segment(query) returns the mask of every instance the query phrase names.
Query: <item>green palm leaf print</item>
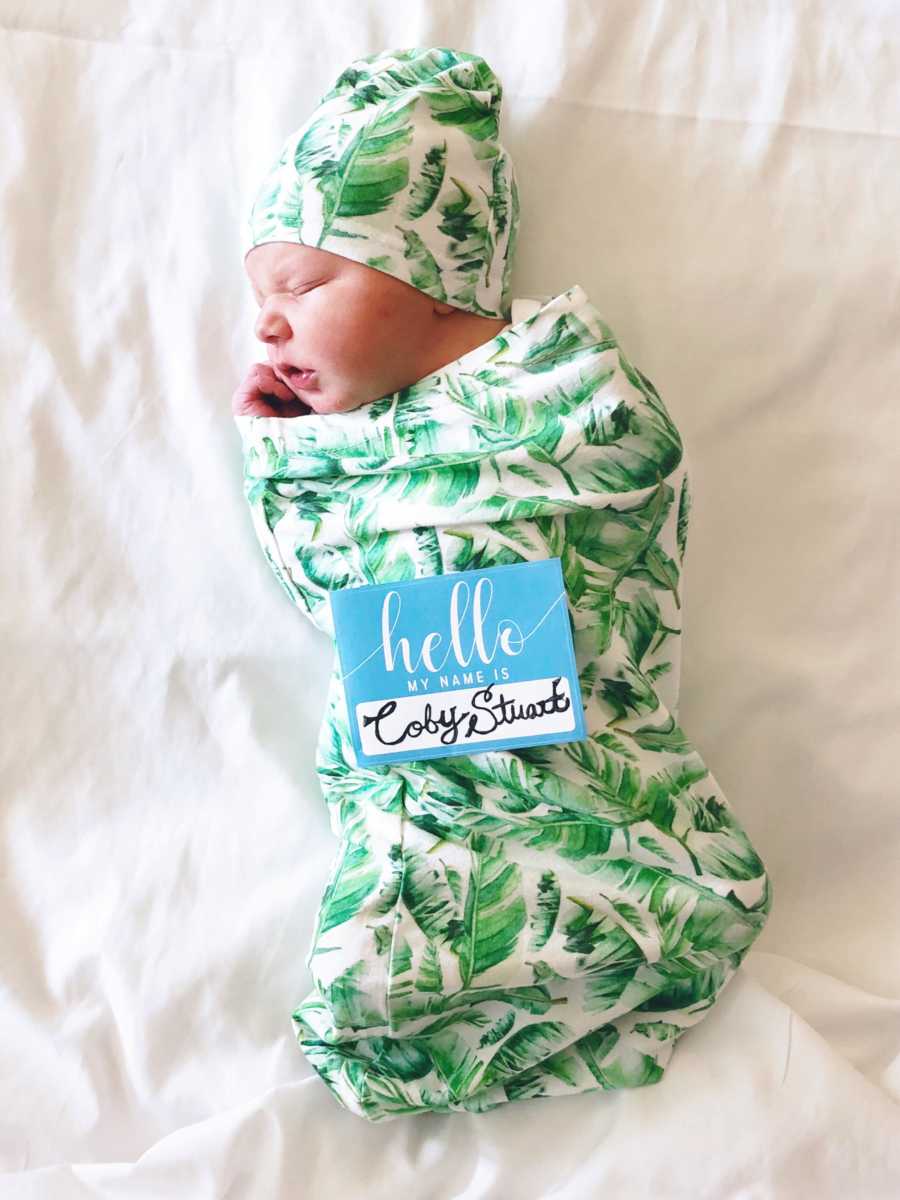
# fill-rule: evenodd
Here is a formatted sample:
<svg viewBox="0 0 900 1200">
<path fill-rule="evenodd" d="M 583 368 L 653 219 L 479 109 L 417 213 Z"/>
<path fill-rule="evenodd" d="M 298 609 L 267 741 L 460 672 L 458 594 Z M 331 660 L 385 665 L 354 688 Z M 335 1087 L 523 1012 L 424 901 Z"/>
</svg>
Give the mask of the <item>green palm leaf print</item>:
<svg viewBox="0 0 900 1200">
<path fill-rule="evenodd" d="M 509 956 L 526 921 L 526 910 L 518 889 L 518 867 L 499 852 L 488 855 L 476 855 L 472 868 L 463 919 L 463 927 L 452 943 L 452 948 L 459 958 L 459 968 L 464 987 L 468 987 L 474 977 L 485 972 Z"/>
<path fill-rule="evenodd" d="M 482 268 L 486 268 L 485 283 L 489 283 L 490 254 L 492 247 L 491 237 L 480 206 L 474 200 L 472 195 L 461 181 L 451 176 L 457 190 L 457 196 L 442 202 L 439 206 L 443 219 L 437 228 L 449 238 L 448 253 L 459 262 L 460 270 L 474 271 L 473 284 Z M 465 297 L 466 304 L 474 300 L 474 293 L 472 297 Z M 464 300 L 463 296 L 457 295 L 457 299 Z"/>
<path fill-rule="evenodd" d="M 463 67 L 453 67 L 446 73 L 452 81 L 455 76 L 462 75 L 461 86 L 457 92 L 444 91 L 426 92 L 427 101 L 436 120 L 441 124 L 455 126 L 462 129 L 470 138 L 480 141 L 496 138 L 498 133 L 496 109 L 491 99 L 483 99 L 482 95 L 487 96 L 488 81 L 485 66 L 481 65 L 474 70 L 468 64 Z M 491 151 L 496 154 L 495 148 Z"/>
<path fill-rule="evenodd" d="M 403 238 L 404 246 L 404 256 L 410 264 L 410 283 L 415 287 L 428 292 L 438 299 L 445 302 L 447 297 L 443 283 L 440 269 L 434 256 L 421 237 L 416 231 L 397 225 L 396 228 Z"/>
<path fill-rule="evenodd" d="M 330 594 L 338 589 L 552 558 L 561 562 L 587 734 L 583 741 L 465 753 L 365 768 L 357 762 L 336 658 L 315 764 L 340 849 L 322 899 L 308 956 L 315 988 L 291 1014 L 299 1045 L 340 1104 L 371 1122 L 420 1113 L 485 1112 L 506 1102 L 651 1085 L 661 1081 L 680 1037 L 709 1011 L 764 927 L 773 899 L 765 866 L 692 739 L 678 721 L 682 581 L 692 499 L 681 436 L 652 383 L 630 363 L 582 289 L 574 287 L 437 372 L 353 412 L 280 420 L 243 417 L 245 492 L 265 557 L 290 601 L 331 636 Z M 379 204 L 406 163 L 405 120 L 400 109 L 379 131 L 368 127 L 344 173 L 354 186 L 332 201 L 336 222 L 343 203 Z M 474 278 L 481 269 L 489 232 L 461 189 L 443 209 L 436 184 L 443 161 L 436 155 L 419 169 L 416 205 L 438 219 Z M 476 130 L 487 115 L 467 105 L 442 109 L 449 126 Z M 431 270 L 412 236 L 404 243 L 426 278 Z M 355 97 L 367 96 L 362 74 L 352 83 Z M 334 165 L 317 158 L 325 179 Z"/>
<path fill-rule="evenodd" d="M 415 220 L 424 215 L 434 203 L 443 183 L 446 161 L 447 145 L 445 140 L 442 144 L 430 147 L 425 156 L 420 177 L 410 187 L 410 199 L 403 211 L 403 217 L 408 220 Z"/>
<path fill-rule="evenodd" d="M 323 101 L 339 97 L 350 99 L 352 92 L 362 96 L 364 104 L 370 104 L 402 92 L 416 83 L 427 83 L 440 73 L 447 72 L 459 63 L 459 55 L 454 51 L 439 47 L 423 51 L 418 48 L 393 50 L 392 56 L 396 61 L 387 72 L 378 70 L 376 80 L 372 80 L 372 71 L 365 63 L 374 63 L 378 66 L 379 55 L 372 55 L 344 71 L 335 83 L 332 89 L 324 95 Z"/>
<path fill-rule="evenodd" d="M 506 229 L 509 219 L 509 207 L 508 192 L 504 175 L 504 165 L 498 156 L 494 163 L 492 171 L 492 191 L 489 203 L 493 215 L 497 236 L 502 236 Z"/>
<path fill-rule="evenodd" d="M 431 943 L 447 942 L 461 921 L 461 907 L 453 893 L 445 874 L 431 858 L 408 848 L 404 853 L 403 903 L 412 918 Z"/>
<path fill-rule="evenodd" d="M 342 851 L 334 878 L 325 891 L 319 911 L 316 941 L 332 928 L 349 920 L 356 914 L 362 902 L 376 887 L 381 875 L 381 868 L 368 845 L 346 841 L 342 846 Z"/>
<path fill-rule="evenodd" d="M 558 1047 L 560 1042 L 571 1040 L 571 1029 L 560 1021 L 539 1021 L 519 1029 L 505 1040 L 502 1046 L 486 1066 L 481 1082 L 481 1086 L 488 1087 L 503 1079 L 517 1074 L 546 1058 Z"/>
<path fill-rule="evenodd" d="M 411 144 L 413 134 L 409 109 L 399 108 L 376 117 L 353 137 L 344 150 L 339 160 L 325 159 L 315 167 L 315 172 L 323 199 L 323 227 L 316 245 L 321 245 L 327 236 L 341 233 L 334 223 L 342 217 L 369 215 L 384 211 L 395 195 L 406 187 L 409 176 L 409 157 L 402 152 Z"/>
</svg>

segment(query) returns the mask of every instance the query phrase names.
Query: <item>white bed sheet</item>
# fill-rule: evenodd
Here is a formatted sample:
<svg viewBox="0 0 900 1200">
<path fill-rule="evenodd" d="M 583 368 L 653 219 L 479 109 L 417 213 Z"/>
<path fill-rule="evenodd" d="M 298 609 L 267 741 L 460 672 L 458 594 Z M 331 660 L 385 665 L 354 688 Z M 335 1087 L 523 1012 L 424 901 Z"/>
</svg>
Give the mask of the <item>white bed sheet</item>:
<svg viewBox="0 0 900 1200">
<path fill-rule="evenodd" d="M 900 470 L 900 2 L 641 3 L 307 3 L 0 0 L 0 249 L 3 376 L 2 672 L 0 874 L 0 1196 L 46 1200 L 348 1196 L 453 1198 L 884 1197 L 900 1195 L 900 1067 L 898 493 Z M 580 282 L 669 407 L 688 443 L 695 503 L 688 546 L 681 720 L 737 810 L 773 878 L 774 909 L 764 933 L 711 1014 L 682 1040 L 662 1082 L 641 1090 L 511 1104 L 480 1116 L 428 1114 L 373 1127 L 341 1109 L 295 1047 L 289 1013 L 311 986 L 304 958 L 335 848 L 311 763 L 329 667 L 328 645 L 287 603 L 256 546 L 240 485 L 240 453 L 228 401 L 249 362 L 266 357 L 251 333 L 256 308 L 241 272 L 238 223 L 279 145 L 354 56 L 409 44 L 454 46 L 484 54 L 505 84 L 502 135 L 516 162 L 523 201 L 515 295 L 552 295 Z"/>
</svg>

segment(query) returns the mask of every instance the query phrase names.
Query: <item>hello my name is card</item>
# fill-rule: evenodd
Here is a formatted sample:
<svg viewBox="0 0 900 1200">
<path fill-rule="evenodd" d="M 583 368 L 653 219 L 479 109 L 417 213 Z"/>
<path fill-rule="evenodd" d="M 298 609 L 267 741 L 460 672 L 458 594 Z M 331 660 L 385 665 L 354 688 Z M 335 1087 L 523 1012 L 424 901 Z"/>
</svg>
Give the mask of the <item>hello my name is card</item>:
<svg viewBox="0 0 900 1200">
<path fill-rule="evenodd" d="M 580 740 L 587 737 L 560 559 L 552 558 L 411 580 L 341 589 L 331 594 L 331 606 L 352 738 L 359 763 L 368 765 Z"/>
</svg>

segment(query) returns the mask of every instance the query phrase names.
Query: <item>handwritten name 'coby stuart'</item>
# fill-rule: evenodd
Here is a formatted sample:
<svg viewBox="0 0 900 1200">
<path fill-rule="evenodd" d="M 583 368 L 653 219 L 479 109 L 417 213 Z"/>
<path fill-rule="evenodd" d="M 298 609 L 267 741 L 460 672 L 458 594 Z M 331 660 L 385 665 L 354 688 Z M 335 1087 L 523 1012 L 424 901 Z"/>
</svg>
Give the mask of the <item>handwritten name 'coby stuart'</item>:
<svg viewBox="0 0 900 1200">
<path fill-rule="evenodd" d="M 494 683 L 473 693 L 470 701 L 471 709 L 459 709 L 455 704 L 447 708 L 440 707 L 437 701 L 426 701 L 421 717 L 399 726 L 391 720 L 399 704 L 393 699 L 380 702 L 377 711 L 362 715 L 362 725 L 367 728 L 372 726 L 374 735 L 381 746 L 407 745 L 426 735 L 440 734 L 440 742 L 445 745 L 455 745 L 460 737 L 464 741 L 489 735 L 502 726 L 514 726 L 518 723 L 535 721 L 543 717 L 568 712 L 572 700 L 560 689 L 561 677 L 552 679 L 550 694 L 540 699 L 523 702 L 507 698 L 501 690 L 494 699 Z"/>
</svg>

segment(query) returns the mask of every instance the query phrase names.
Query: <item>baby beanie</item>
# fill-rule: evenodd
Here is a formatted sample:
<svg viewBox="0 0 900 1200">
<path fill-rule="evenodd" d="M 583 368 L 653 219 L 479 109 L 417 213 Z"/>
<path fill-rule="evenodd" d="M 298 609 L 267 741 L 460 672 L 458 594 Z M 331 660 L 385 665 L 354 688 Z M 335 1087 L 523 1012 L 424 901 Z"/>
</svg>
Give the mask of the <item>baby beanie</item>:
<svg viewBox="0 0 900 1200">
<path fill-rule="evenodd" d="M 257 192 L 246 229 L 245 251 L 267 242 L 292 242 L 320 248 L 390 274 L 445 303 L 484 316 L 510 320 L 510 279 L 520 211 L 513 161 L 498 139 L 502 85 L 488 64 L 479 56 L 449 48 L 389 49 L 354 61 L 342 73 L 304 124 L 287 138 L 280 155 Z"/>
</svg>

